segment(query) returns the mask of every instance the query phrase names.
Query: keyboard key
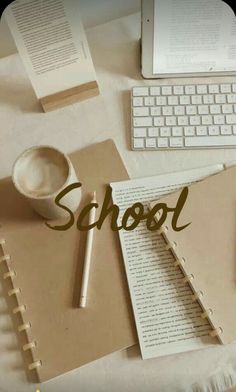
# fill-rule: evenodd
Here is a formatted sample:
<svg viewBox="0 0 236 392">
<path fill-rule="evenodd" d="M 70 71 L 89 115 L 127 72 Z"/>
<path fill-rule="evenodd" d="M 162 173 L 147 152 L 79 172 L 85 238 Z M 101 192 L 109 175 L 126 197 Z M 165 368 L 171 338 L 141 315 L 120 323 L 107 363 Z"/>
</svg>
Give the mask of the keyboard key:
<svg viewBox="0 0 236 392">
<path fill-rule="evenodd" d="M 229 84 L 221 84 L 220 87 L 220 92 L 223 93 L 231 93 L 231 85 Z"/>
<path fill-rule="evenodd" d="M 197 126 L 196 128 L 196 132 L 197 136 L 204 136 L 208 134 L 207 126 Z M 191 136 L 190 134 L 189 136 Z"/>
<path fill-rule="evenodd" d="M 161 137 L 167 137 L 171 136 L 171 128 L 169 127 L 161 127 L 160 129 L 160 133 Z"/>
<path fill-rule="evenodd" d="M 134 107 L 139 106 L 137 107 L 142 106 L 143 106 L 143 98 L 141 97 L 134 97 L 133 100 L 133 106 L 136 106 Z"/>
<path fill-rule="evenodd" d="M 203 98 L 203 103 L 206 104 L 213 104 L 214 102 L 214 96 L 212 95 L 204 95 Z"/>
<path fill-rule="evenodd" d="M 185 140 L 185 146 L 188 147 L 198 147 L 223 146 L 229 146 L 236 145 L 236 136 L 220 136 L 222 137 L 216 136 L 208 136 L 210 137 L 205 136 L 201 137 L 200 136 L 198 137 L 186 137 Z"/>
<path fill-rule="evenodd" d="M 226 115 L 226 124 L 236 124 L 236 115 L 234 114 L 232 115 Z"/>
<path fill-rule="evenodd" d="M 172 137 L 174 138 L 170 138 L 170 147 L 183 147 L 183 138 L 177 137 Z"/>
<path fill-rule="evenodd" d="M 184 93 L 184 87 L 182 86 L 174 86 L 173 91 L 174 94 L 177 95 L 183 95 Z"/>
<path fill-rule="evenodd" d="M 142 116 L 140 117 L 144 116 L 148 116 L 149 114 L 149 108 L 147 107 L 137 107 L 133 109 L 133 116 L 135 117 Z"/>
<path fill-rule="evenodd" d="M 201 115 L 202 124 L 205 125 L 211 125 L 212 123 L 212 116 L 208 115 L 203 115 L 202 117 Z"/>
<path fill-rule="evenodd" d="M 149 148 L 155 148 L 156 146 L 156 139 L 154 138 L 147 138 L 146 141 L 146 147 Z"/>
<path fill-rule="evenodd" d="M 189 115 L 196 115 L 197 113 L 197 107 L 192 105 L 188 106 L 186 108 L 186 114 Z"/>
<path fill-rule="evenodd" d="M 226 102 L 226 96 L 223 94 L 219 94 L 215 95 L 215 102 L 221 104 L 227 103 Z"/>
<path fill-rule="evenodd" d="M 164 126 L 164 117 L 154 117 L 154 126 Z"/>
<path fill-rule="evenodd" d="M 163 116 L 167 116 L 171 115 L 172 117 L 173 113 L 173 107 L 171 106 L 166 106 L 162 107 L 162 114 Z"/>
<path fill-rule="evenodd" d="M 167 101 L 168 101 L 168 105 L 175 106 L 173 105 L 178 105 L 179 103 L 179 97 L 177 96 L 168 96 Z"/>
<path fill-rule="evenodd" d="M 207 94 L 207 85 L 198 85 L 197 88 L 197 94 Z"/>
<path fill-rule="evenodd" d="M 219 114 L 221 113 L 221 109 L 220 105 L 210 105 L 210 113 L 213 114 Z"/>
<path fill-rule="evenodd" d="M 225 124 L 225 116 L 223 115 L 214 115 L 213 118 L 214 124 L 220 125 L 223 124 L 221 125 Z"/>
<path fill-rule="evenodd" d="M 158 138 L 158 147 L 161 148 L 168 148 L 168 138 Z"/>
<path fill-rule="evenodd" d="M 192 125 L 199 125 L 201 124 L 201 120 L 200 116 L 190 116 L 189 121 L 191 126 Z"/>
<path fill-rule="evenodd" d="M 172 93 L 172 86 L 163 86 L 161 89 L 162 96 L 163 95 L 171 95 Z"/>
<path fill-rule="evenodd" d="M 224 104 L 223 106 L 222 104 L 222 112 L 226 114 L 232 114 L 233 112 L 233 105 L 228 104 Z"/>
<path fill-rule="evenodd" d="M 135 138 L 136 137 L 146 137 L 147 135 L 146 128 L 134 128 L 133 133 Z"/>
<path fill-rule="evenodd" d="M 135 127 L 151 127 L 153 125 L 152 122 L 152 118 L 148 117 L 137 117 L 133 119 L 134 128 Z"/>
<path fill-rule="evenodd" d="M 152 96 L 156 96 L 160 95 L 160 87 L 150 87 L 150 95 Z"/>
<path fill-rule="evenodd" d="M 148 87 L 134 87 L 133 90 L 133 95 L 134 97 L 139 96 L 148 96 L 149 94 Z"/>
<path fill-rule="evenodd" d="M 144 100 L 144 105 L 147 106 L 153 106 L 155 105 L 155 101 L 154 97 L 145 97 Z"/>
<path fill-rule="evenodd" d="M 221 135 L 231 135 L 232 133 L 232 126 L 230 125 L 221 125 L 220 127 L 220 131 Z"/>
<path fill-rule="evenodd" d="M 189 127 L 184 127 L 184 132 L 185 136 L 194 136 L 195 134 L 195 127 L 193 126 L 187 126 Z"/>
<path fill-rule="evenodd" d="M 166 118 L 166 125 L 169 126 L 173 126 L 177 125 L 176 117 L 172 116 L 170 116 Z"/>
<path fill-rule="evenodd" d="M 214 94 L 220 93 L 219 92 L 219 85 L 211 84 L 208 86 L 208 89 L 209 93 Z"/>
<path fill-rule="evenodd" d="M 164 96 L 165 97 L 161 96 L 160 97 L 156 97 L 156 105 L 160 106 L 164 105 L 163 106 L 167 105 L 167 98 Z"/>
<path fill-rule="evenodd" d="M 183 128 L 181 127 L 173 127 L 172 130 L 172 136 L 183 136 Z"/>
<path fill-rule="evenodd" d="M 177 115 L 185 115 L 185 107 L 183 106 L 175 106 L 174 109 L 174 114 Z"/>
<path fill-rule="evenodd" d="M 213 124 L 211 127 L 210 125 L 208 129 L 209 135 L 213 135 L 213 136 L 221 134 L 220 133 L 220 127 L 217 125 L 214 126 Z"/>
<path fill-rule="evenodd" d="M 232 84 L 232 92 L 235 93 L 236 93 L 236 84 Z"/>
<path fill-rule="evenodd" d="M 188 85 L 186 86 L 185 87 L 185 94 L 194 95 L 196 92 L 195 86 L 193 85 Z"/>
<path fill-rule="evenodd" d="M 182 96 L 180 96 L 179 99 L 181 105 L 189 105 L 190 103 L 190 96 L 184 95 Z"/>
<path fill-rule="evenodd" d="M 209 106 L 207 105 L 199 105 L 198 108 L 198 114 L 203 115 L 209 114 Z"/>
<path fill-rule="evenodd" d="M 151 137 L 158 137 L 159 133 L 159 131 L 157 127 L 150 127 L 152 128 L 148 128 L 148 136 Z"/>
<path fill-rule="evenodd" d="M 178 115 L 177 120 L 178 125 L 188 125 L 189 121 L 189 120 L 188 116 L 179 116 Z"/>
<path fill-rule="evenodd" d="M 145 148 L 144 147 L 144 139 L 138 138 L 140 139 L 136 138 L 138 139 L 134 139 L 133 142 L 133 147 L 139 149 Z"/>
<path fill-rule="evenodd" d="M 236 103 L 236 94 L 231 94 L 227 96 L 228 103 Z"/>
<path fill-rule="evenodd" d="M 191 104 L 198 105 L 202 104 L 202 96 L 200 95 L 194 95 L 192 96 L 191 97 Z"/>
<path fill-rule="evenodd" d="M 160 116 L 161 114 L 161 107 L 152 107 L 151 106 L 150 111 L 151 116 Z"/>
</svg>

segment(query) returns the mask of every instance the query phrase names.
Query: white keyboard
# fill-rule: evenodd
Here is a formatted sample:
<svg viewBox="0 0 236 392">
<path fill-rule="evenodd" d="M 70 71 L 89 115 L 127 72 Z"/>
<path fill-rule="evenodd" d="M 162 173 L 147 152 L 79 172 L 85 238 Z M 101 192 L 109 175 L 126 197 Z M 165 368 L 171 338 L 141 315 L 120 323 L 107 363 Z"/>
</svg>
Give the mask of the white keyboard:
<svg viewBox="0 0 236 392">
<path fill-rule="evenodd" d="M 236 83 L 227 83 L 223 84 L 176 85 L 167 86 L 134 87 L 132 91 L 132 150 L 138 150 L 188 149 L 213 148 L 228 148 L 236 146 Z"/>
</svg>

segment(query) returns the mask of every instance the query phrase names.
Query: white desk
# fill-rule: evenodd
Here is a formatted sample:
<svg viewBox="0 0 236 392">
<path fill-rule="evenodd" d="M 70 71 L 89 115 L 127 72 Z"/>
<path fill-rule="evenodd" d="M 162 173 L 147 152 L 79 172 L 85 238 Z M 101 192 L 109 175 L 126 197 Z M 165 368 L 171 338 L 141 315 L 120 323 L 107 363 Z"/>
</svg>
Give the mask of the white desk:
<svg viewBox="0 0 236 392">
<path fill-rule="evenodd" d="M 0 178 L 10 174 L 13 161 L 25 148 L 39 144 L 50 144 L 68 152 L 108 138 L 114 138 L 131 177 L 139 177 L 201 166 L 219 162 L 236 161 L 236 149 L 204 151 L 134 152 L 129 150 L 130 127 L 130 88 L 136 84 L 154 83 L 141 80 L 139 69 L 140 14 L 103 24 L 92 29 L 88 33 L 89 41 L 101 91 L 100 96 L 64 109 L 47 114 L 42 114 L 18 55 L 0 60 L 0 116 L 1 120 L 0 143 Z M 40 386 L 42 392 L 63 392 L 67 390 L 71 392 L 107 392 L 111 390 L 115 392 L 159 392 L 198 391 L 190 386 L 197 382 L 204 384 L 211 375 L 228 374 L 236 378 L 236 344 L 213 349 L 150 360 L 142 362 L 137 348 L 113 354 Z M 15 347 L 17 343 L 4 298 L 0 296 L 0 392 L 32 392 L 37 388 L 27 382 L 21 356 Z"/>
</svg>

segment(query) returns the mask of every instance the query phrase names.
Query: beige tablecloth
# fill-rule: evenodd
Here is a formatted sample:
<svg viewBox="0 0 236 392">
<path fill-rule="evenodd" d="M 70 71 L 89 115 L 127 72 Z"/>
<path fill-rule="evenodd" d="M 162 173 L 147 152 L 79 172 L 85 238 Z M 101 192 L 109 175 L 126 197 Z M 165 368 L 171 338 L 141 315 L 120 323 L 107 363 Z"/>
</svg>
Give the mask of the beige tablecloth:
<svg viewBox="0 0 236 392">
<path fill-rule="evenodd" d="M 43 114 L 32 89 L 18 54 L 0 61 L 0 117 L 1 121 L 0 142 L 0 178 L 10 174 L 12 165 L 17 155 L 30 146 L 40 144 L 50 144 L 68 152 L 108 138 L 114 138 L 131 177 L 141 177 L 222 162 L 236 161 L 236 149 L 204 151 L 136 152 L 130 151 L 130 87 L 140 84 L 154 84 L 154 82 L 142 80 L 140 73 L 139 42 L 140 33 L 140 14 L 123 18 L 92 29 L 87 33 L 102 95 L 82 103 L 48 114 Z M 111 355 L 41 386 L 42 391 L 53 392 L 76 391 L 93 392 L 121 391 L 126 392 L 225 391 L 224 384 L 236 385 L 236 344 L 155 359 L 142 361 L 137 347 Z M 0 392 L 27 392 L 37 389 L 28 383 L 25 376 L 21 355 L 17 348 L 17 343 L 4 298 L 0 294 Z M 210 377 L 218 384 L 219 388 L 215 390 Z M 162 80 L 161 83 L 168 84 L 168 80 Z M 233 78 L 223 78 L 223 80 L 230 80 Z M 183 83 L 182 79 L 177 83 Z"/>
</svg>

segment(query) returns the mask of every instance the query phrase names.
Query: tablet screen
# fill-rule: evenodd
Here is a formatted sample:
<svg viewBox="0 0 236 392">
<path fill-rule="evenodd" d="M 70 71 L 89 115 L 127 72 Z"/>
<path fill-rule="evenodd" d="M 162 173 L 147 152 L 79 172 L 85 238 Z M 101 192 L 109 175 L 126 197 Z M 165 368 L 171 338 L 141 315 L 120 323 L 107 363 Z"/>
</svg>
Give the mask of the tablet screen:
<svg viewBox="0 0 236 392">
<path fill-rule="evenodd" d="M 154 36 L 153 59 L 153 74 L 198 73 L 208 73 L 236 71 L 236 19 L 232 10 L 227 4 L 219 0 L 154 0 Z"/>
</svg>

